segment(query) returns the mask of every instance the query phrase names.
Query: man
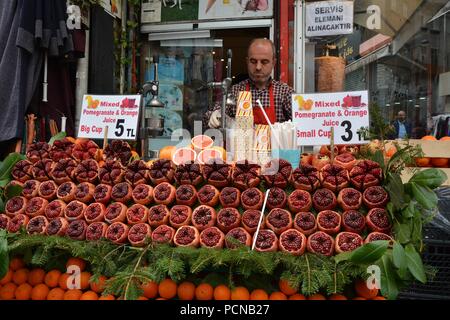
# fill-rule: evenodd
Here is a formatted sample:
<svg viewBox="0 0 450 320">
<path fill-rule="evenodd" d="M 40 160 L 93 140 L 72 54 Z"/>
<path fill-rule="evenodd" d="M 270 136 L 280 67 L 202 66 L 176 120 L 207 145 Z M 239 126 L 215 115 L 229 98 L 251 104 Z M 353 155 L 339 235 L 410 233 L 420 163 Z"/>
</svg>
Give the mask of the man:
<svg viewBox="0 0 450 320">
<path fill-rule="evenodd" d="M 407 137 L 411 137 L 411 124 L 406 121 L 406 115 L 405 111 L 399 111 L 397 115 L 397 119 L 393 124 L 395 131 L 395 139 L 403 139 Z"/>
<path fill-rule="evenodd" d="M 246 60 L 249 78 L 231 87 L 231 93 L 236 100 L 240 91 L 251 91 L 254 119 L 254 124 L 268 124 L 265 118 L 256 101 L 260 100 L 271 123 L 280 122 L 284 122 L 292 119 L 292 100 L 291 96 L 294 91 L 287 85 L 279 82 L 272 79 L 271 75 L 276 62 L 275 51 L 275 46 L 271 40 L 258 38 L 251 41 L 249 46 Z M 220 105 L 216 105 L 213 110 L 206 113 L 204 119 L 204 124 L 211 128 L 219 128 L 221 125 L 221 114 Z M 236 106 L 226 106 L 226 114 L 231 117 L 235 117 L 236 111 Z"/>
</svg>

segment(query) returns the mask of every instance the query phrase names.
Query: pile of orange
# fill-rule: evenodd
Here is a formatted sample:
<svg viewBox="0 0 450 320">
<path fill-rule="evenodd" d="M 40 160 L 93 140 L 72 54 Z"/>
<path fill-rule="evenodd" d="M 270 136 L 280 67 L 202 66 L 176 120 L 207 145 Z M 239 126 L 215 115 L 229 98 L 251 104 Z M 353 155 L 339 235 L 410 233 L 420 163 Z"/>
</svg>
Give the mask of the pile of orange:
<svg viewBox="0 0 450 320">
<path fill-rule="evenodd" d="M 449 167 L 450 162 L 449 158 L 422 157 L 420 158 L 415 158 L 416 165 L 419 167 L 430 167 L 445 168 Z M 420 140 L 433 141 L 439 141 L 433 136 L 425 136 Z M 450 137 L 444 137 L 440 139 L 438 140 L 440 141 L 450 141 Z"/>
</svg>

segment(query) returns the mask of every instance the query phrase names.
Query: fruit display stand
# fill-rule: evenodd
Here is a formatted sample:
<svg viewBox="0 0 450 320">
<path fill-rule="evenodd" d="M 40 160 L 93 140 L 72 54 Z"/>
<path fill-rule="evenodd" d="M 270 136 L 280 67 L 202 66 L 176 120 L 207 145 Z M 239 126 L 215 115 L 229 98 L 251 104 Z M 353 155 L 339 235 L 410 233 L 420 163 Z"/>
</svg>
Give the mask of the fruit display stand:
<svg viewBox="0 0 450 320">
<path fill-rule="evenodd" d="M 314 156 L 308 157 L 296 171 L 287 160 L 274 159 L 262 167 L 247 161 L 229 164 L 220 159 L 202 159 L 203 164 L 192 162 L 176 165 L 168 158 L 147 163 L 135 157 L 127 143 L 115 141 L 102 151 L 93 141 L 64 138 L 51 144 L 39 143 L 31 146 L 26 156 L 13 154 L 3 161 L 1 175 L 12 180 L 3 188 L 4 212 L 0 216 L 0 299 L 25 298 L 44 299 L 55 296 L 70 299 L 96 299 L 101 295 L 95 283 L 104 283 L 103 297 L 130 300 L 141 298 L 212 300 L 217 299 L 385 299 L 395 299 L 400 289 L 415 279 L 426 283 L 427 277 L 419 254 L 422 240 L 422 228 L 411 228 L 422 224 L 422 216 L 416 213 L 423 209 L 432 210 L 438 205 L 429 194 L 447 178 L 440 170 L 432 169 L 415 174 L 410 181 L 414 191 L 404 189 L 398 174 L 372 160 L 358 159 L 348 153 L 336 156 L 334 164 L 327 164 L 322 156 L 321 169 L 312 165 Z M 381 290 L 367 288 L 365 280 L 370 266 L 379 268 L 381 276 Z M 69 289 L 67 279 L 71 276 L 65 267 L 75 265 L 82 271 L 80 289 Z M 266 170 L 274 167 L 279 169 L 269 174 Z M 265 201 L 267 210 L 260 214 Z"/>
</svg>

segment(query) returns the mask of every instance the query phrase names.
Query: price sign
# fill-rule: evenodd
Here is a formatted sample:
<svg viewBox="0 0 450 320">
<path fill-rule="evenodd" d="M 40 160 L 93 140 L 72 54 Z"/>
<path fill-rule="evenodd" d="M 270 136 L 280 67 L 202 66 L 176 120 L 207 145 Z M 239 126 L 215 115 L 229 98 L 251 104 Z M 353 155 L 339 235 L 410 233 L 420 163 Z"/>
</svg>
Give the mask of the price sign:
<svg viewBox="0 0 450 320">
<path fill-rule="evenodd" d="M 108 139 L 136 140 L 137 134 L 139 114 L 141 99 L 141 95 L 113 96 L 89 95 L 84 95 L 78 132 L 78 137 L 94 139 L 104 139 L 105 128 L 108 126 Z"/>
<path fill-rule="evenodd" d="M 297 146 L 314 145 L 330 145 L 331 127 L 335 127 L 335 144 L 363 144 L 368 142 L 365 135 L 369 127 L 368 91 L 356 91 L 354 92 L 326 93 L 327 94 L 296 94 L 292 96 L 292 117 L 297 129 Z"/>
</svg>

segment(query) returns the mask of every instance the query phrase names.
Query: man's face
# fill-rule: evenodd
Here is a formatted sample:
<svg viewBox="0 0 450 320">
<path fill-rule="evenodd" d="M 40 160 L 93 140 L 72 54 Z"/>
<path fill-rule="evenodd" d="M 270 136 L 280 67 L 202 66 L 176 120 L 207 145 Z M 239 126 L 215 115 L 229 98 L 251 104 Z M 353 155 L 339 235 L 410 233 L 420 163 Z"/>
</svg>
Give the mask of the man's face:
<svg viewBox="0 0 450 320">
<path fill-rule="evenodd" d="M 401 110 L 398 114 L 398 116 L 397 116 L 399 121 L 402 122 L 404 122 L 406 119 L 406 113 L 402 111 Z"/>
<path fill-rule="evenodd" d="M 270 42 L 256 42 L 248 49 L 247 65 L 249 76 L 255 83 L 261 85 L 265 85 L 269 79 L 271 75 L 273 68 L 275 64 L 274 54 Z"/>
</svg>

